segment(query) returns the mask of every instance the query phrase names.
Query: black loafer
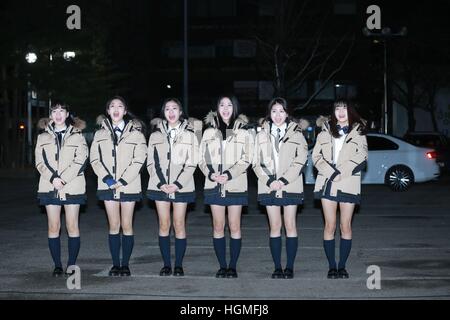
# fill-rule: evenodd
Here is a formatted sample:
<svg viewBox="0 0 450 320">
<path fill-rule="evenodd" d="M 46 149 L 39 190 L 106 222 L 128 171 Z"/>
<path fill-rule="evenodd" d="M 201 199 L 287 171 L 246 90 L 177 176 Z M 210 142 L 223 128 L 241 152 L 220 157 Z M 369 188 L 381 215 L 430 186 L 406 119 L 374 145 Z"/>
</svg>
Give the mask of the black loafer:
<svg viewBox="0 0 450 320">
<path fill-rule="evenodd" d="M 273 271 L 275 272 L 273 272 L 271 277 L 274 279 L 280 279 L 284 277 L 283 270 L 279 268 L 278 268 Z"/>
<path fill-rule="evenodd" d="M 110 270 L 108 274 L 110 276 L 115 276 L 113 277 L 120 276 L 120 272 L 121 268 L 118 266 L 113 266 Z"/>
<path fill-rule="evenodd" d="M 128 266 L 122 266 L 120 269 L 120 276 L 131 276 L 131 274 L 130 270 Z"/>
<path fill-rule="evenodd" d="M 69 272 L 68 272 L 67 268 L 65 272 L 64 271 L 64 276 L 67 278 L 71 276 L 75 273 L 75 271 Z"/>
<path fill-rule="evenodd" d="M 52 274 L 54 278 L 55 277 L 61 277 L 64 273 L 63 269 L 60 267 L 55 267 Z"/>
<path fill-rule="evenodd" d="M 294 273 L 292 269 L 288 268 L 287 267 L 284 271 L 284 278 L 287 279 L 292 279 L 294 277 Z"/>
<path fill-rule="evenodd" d="M 228 268 L 226 272 L 226 277 L 229 278 L 236 278 L 238 277 L 236 269 L 230 268 Z"/>
<path fill-rule="evenodd" d="M 345 279 L 349 278 L 349 275 L 345 268 L 342 268 L 337 271 L 338 273 L 338 278 Z"/>
<path fill-rule="evenodd" d="M 160 276 L 170 276 L 172 273 L 172 271 L 171 267 L 165 266 L 160 270 Z"/>
<path fill-rule="evenodd" d="M 216 278 L 225 278 L 227 274 L 227 269 L 225 268 L 221 268 L 217 271 L 216 276 Z"/>
<path fill-rule="evenodd" d="M 337 279 L 338 277 L 338 271 L 334 268 L 330 269 L 329 270 L 327 276 L 328 279 Z"/>
<path fill-rule="evenodd" d="M 175 267 L 174 270 L 173 275 L 176 276 L 184 276 L 184 271 L 182 267 Z"/>
</svg>

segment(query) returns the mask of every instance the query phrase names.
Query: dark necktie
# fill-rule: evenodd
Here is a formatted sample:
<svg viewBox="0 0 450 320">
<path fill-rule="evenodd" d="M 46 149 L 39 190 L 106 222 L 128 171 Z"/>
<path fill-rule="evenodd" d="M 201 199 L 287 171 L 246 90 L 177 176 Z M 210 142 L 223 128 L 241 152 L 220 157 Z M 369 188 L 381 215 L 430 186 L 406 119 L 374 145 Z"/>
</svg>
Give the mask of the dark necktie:
<svg viewBox="0 0 450 320">
<path fill-rule="evenodd" d="M 281 134 L 280 136 L 281 129 L 279 128 L 277 128 L 277 134 L 275 138 L 275 148 L 277 152 L 279 152 L 279 148 L 280 140 Z"/>
<path fill-rule="evenodd" d="M 123 130 L 118 127 L 115 127 L 114 130 L 115 133 L 117 138 L 119 139 L 121 134 L 122 134 Z"/>
<path fill-rule="evenodd" d="M 63 134 L 67 131 L 65 130 L 61 130 L 63 131 L 56 132 L 58 141 L 60 146 L 61 146 L 62 142 Z"/>
</svg>

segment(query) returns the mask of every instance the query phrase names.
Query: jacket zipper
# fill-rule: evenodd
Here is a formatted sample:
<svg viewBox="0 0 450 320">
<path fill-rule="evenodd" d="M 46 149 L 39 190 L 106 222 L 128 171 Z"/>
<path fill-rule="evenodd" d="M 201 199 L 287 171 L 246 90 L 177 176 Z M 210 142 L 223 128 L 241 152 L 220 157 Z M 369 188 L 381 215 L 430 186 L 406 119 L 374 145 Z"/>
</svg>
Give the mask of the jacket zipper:
<svg viewBox="0 0 450 320">
<path fill-rule="evenodd" d="M 170 177 L 171 158 L 172 146 L 172 145 L 170 141 L 170 137 L 167 133 L 167 138 L 169 146 L 169 152 L 167 156 L 168 158 L 168 164 L 167 173 L 168 179 L 167 184 L 171 184 Z M 170 198 L 169 194 L 167 194 L 166 197 L 169 198 Z"/>
<path fill-rule="evenodd" d="M 53 134 L 54 134 L 57 147 L 56 159 L 57 163 L 57 170 L 56 172 L 59 176 L 59 168 L 60 160 L 59 162 L 60 152 L 60 146 L 59 141 L 56 134 L 54 130 L 52 129 Z M 55 197 L 58 198 L 59 198 L 59 192 L 55 187 L 54 189 Z"/>
</svg>

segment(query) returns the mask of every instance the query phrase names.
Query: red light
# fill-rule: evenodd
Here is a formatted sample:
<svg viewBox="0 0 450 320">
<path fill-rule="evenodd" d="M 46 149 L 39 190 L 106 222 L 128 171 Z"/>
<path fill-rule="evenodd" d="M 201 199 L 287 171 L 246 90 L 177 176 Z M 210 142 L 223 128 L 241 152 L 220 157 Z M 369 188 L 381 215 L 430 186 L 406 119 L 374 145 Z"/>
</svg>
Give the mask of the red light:
<svg viewBox="0 0 450 320">
<path fill-rule="evenodd" d="M 428 159 L 436 159 L 436 152 L 432 151 L 431 152 L 427 152 L 426 155 Z"/>
</svg>

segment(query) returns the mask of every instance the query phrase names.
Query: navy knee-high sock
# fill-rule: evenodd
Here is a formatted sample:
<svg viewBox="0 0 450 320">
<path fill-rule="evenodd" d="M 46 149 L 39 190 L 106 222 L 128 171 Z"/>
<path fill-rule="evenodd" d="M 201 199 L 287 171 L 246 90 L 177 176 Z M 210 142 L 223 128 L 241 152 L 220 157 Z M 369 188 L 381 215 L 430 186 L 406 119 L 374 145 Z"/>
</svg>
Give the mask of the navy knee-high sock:
<svg viewBox="0 0 450 320">
<path fill-rule="evenodd" d="M 124 235 L 123 233 L 122 238 L 122 266 L 129 266 L 129 260 L 131 256 L 133 250 L 134 244 L 134 235 Z"/>
<path fill-rule="evenodd" d="M 293 270 L 294 263 L 298 248 L 298 237 L 286 237 L 286 245 L 287 261 L 286 268 Z"/>
<path fill-rule="evenodd" d="M 69 253 L 68 266 L 75 265 L 78 255 L 80 248 L 80 237 L 70 237 L 69 235 L 68 240 L 68 251 Z"/>
<path fill-rule="evenodd" d="M 162 257 L 164 262 L 164 266 L 167 267 L 171 267 L 170 247 L 170 235 L 166 236 L 159 236 L 159 245 Z"/>
<path fill-rule="evenodd" d="M 340 241 L 340 257 L 338 267 L 339 269 L 344 268 L 345 268 L 346 262 L 351 250 L 352 243 L 352 239 L 345 239 L 341 238 Z"/>
<path fill-rule="evenodd" d="M 48 244 L 51 255 L 54 262 L 55 267 L 59 267 L 62 268 L 61 257 L 61 252 L 60 237 L 56 237 L 58 238 L 48 238 Z"/>
<path fill-rule="evenodd" d="M 113 263 L 113 266 L 120 267 L 120 248 L 121 246 L 120 235 L 119 233 L 117 234 L 109 234 L 109 246 L 112 259 Z"/>
<path fill-rule="evenodd" d="M 187 241 L 186 238 L 181 239 L 179 238 L 175 238 L 175 267 L 182 267 L 183 260 L 185 253 L 187 245 Z"/>
<path fill-rule="evenodd" d="M 234 238 L 230 238 L 230 261 L 229 268 L 236 269 L 237 262 L 240 254 L 241 246 L 241 238 L 236 239 Z"/>
<path fill-rule="evenodd" d="M 219 262 L 220 266 L 220 268 L 225 268 L 227 267 L 226 256 L 226 241 L 225 237 L 221 237 L 223 238 L 213 238 L 213 242 L 215 253 Z"/>
<path fill-rule="evenodd" d="M 270 248 L 273 260 L 275 265 L 275 269 L 281 269 L 281 253 L 282 247 L 281 236 L 277 237 L 270 237 Z"/>
<path fill-rule="evenodd" d="M 331 239 L 333 240 L 325 240 L 323 241 L 323 245 L 329 264 L 329 269 L 336 269 L 335 252 L 335 239 Z"/>
</svg>

